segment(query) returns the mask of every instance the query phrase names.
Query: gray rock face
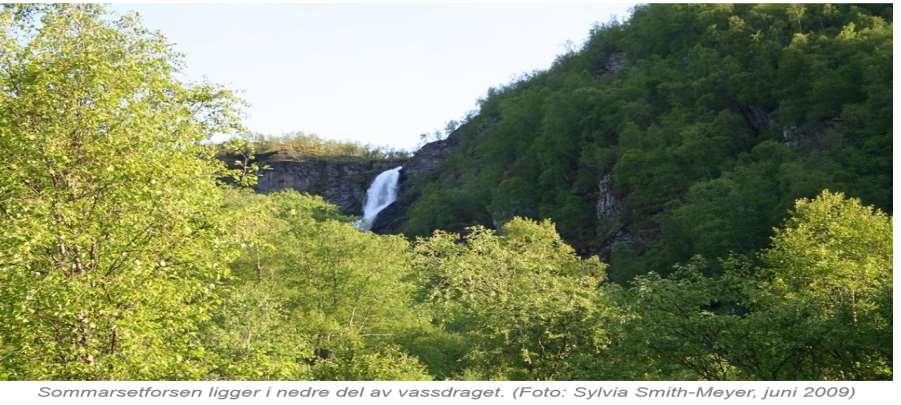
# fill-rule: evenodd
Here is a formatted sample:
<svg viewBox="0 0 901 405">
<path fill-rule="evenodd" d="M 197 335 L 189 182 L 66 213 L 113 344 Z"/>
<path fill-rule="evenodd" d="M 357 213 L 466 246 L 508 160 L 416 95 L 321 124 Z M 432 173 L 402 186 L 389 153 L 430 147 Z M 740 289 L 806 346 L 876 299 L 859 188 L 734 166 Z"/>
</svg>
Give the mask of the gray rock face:
<svg viewBox="0 0 901 405">
<path fill-rule="evenodd" d="M 624 53 L 622 52 L 613 51 L 605 53 L 597 58 L 593 63 L 592 74 L 595 79 L 611 78 L 619 73 L 627 66 L 628 62 Z"/>
<path fill-rule="evenodd" d="M 415 152 L 413 156 L 404 164 L 404 171 L 408 180 L 416 180 L 427 177 L 436 172 L 440 165 L 448 156 L 452 147 L 456 144 L 454 136 L 446 139 L 432 142 L 425 145 Z"/>
<path fill-rule="evenodd" d="M 607 174 L 599 181 L 598 188 L 598 198 L 596 204 L 596 217 L 599 224 L 598 235 L 606 235 L 613 231 L 616 226 L 622 222 L 622 205 L 618 198 L 614 193 L 612 176 Z"/>
<path fill-rule="evenodd" d="M 409 207 L 409 203 L 395 201 L 395 202 L 389 205 L 382 210 L 375 219 L 372 224 L 371 231 L 381 234 L 398 233 L 406 218 L 406 211 Z"/>
<path fill-rule="evenodd" d="M 322 159 L 308 159 L 297 161 L 275 161 L 263 160 L 259 163 L 269 165 L 272 169 L 263 171 L 259 177 L 256 191 L 265 193 L 286 189 L 293 189 L 301 192 L 319 195 L 340 208 L 342 212 L 352 215 L 361 215 L 367 189 L 372 179 L 382 171 L 401 165 L 403 161 L 341 161 Z"/>
<path fill-rule="evenodd" d="M 825 122 L 801 124 L 790 124 L 782 128 L 782 143 L 793 148 L 804 148 L 810 150 L 825 150 L 827 147 L 827 135 L 830 128 L 834 125 L 834 121 L 827 121 Z"/>
<path fill-rule="evenodd" d="M 623 241 L 631 241 L 632 237 L 626 226 L 626 214 L 625 205 L 621 196 L 615 192 L 612 176 L 608 174 L 601 178 L 598 185 L 598 195 L 595 207 L 596 209 L 596 233 L 599 239 L 602 243 L 599 253 L 606 258 L 615 242 Z"/>
<path fill-rule="evenodd" d="M 614 52 L 609 55 L 604 61 L 603 67 L 607 72 L 615 74 L 619 72 L 626 66 L 627 62 L 626 58 L 624 53 L 620 52 Z"/>
</svg>

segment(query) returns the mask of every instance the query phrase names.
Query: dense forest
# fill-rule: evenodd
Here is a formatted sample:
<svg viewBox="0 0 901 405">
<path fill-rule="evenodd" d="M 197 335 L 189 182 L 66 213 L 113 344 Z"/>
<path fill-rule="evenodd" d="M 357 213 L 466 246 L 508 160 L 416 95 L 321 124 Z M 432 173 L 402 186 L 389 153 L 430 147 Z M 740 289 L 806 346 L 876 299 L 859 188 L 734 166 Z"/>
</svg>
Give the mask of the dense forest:
<svg viewBox="0 0 901 405">
<path fill-rule="evenodd" d="M 6 166 L 0 182 L 0 379 L 209 379 L 428 380 L 461 379 L 892 380 L 891 5 L 742 5 L 650 5 L 637 7 L 629 21 L 596 26 L 582 49 L 560 56 L 551 68 L 487 93 L 478 112 L 451 133 L 458 144 L 434 181 L 421 184 L 402 235 L 380 235 L 356 229 L 351 218 L 319 197 L 290 191 L 260 194 L 250 190 L 265 167 L 255 163 L 254 154 L 275 149 L 332 156 L 344 147 L 356 158 L 385 159 L 395 155 L 301 136 L 272 144 L 240 138 L 213 148 L 205 141 L 217 133 L 246 133 L 240 118 L 241 101 L 226 87 L 177 79 L 183 60 L 161 34 L 145 29 L 136 15 L 119 16 L 98 5 L 5 5 L 0 12 L 0 146 Z M 598 199 L 607 201 L 609 216 L 597 216 Z M 241 157 L 228 164 L 217 158 L 224 152 Z"/>
<path fill-rule="evenodd" d="M 649 271 L 665 272 L 695 255 L 718 259 L 729 252 L 748 253 L 764 248 L 797 199 L 814 197 L 823 189 L 843 192 L 889 213 L 891 208 L 892 5 L 742 5 L 655 5 L 637 8 L 628 22 L 595 27 L 582 51 L 561 55 L 550 70 L 534 73 L 501 89 L 492 89 L 481 102 L 480 112 L 454 133 L 459 144 L 437 181 L 424 184 L 403 231 L 409 235 L 426 236 L 435 229 L 462 230 L 471 225 L 497 226 L 516 216 L 553 219 L 565 239 L 584 254 L 603 254 L 611 263 L 611 278 L 622 283 Z M 607 199 L 607 215 L 597 215 L 597 201 Z"/>
</svg>

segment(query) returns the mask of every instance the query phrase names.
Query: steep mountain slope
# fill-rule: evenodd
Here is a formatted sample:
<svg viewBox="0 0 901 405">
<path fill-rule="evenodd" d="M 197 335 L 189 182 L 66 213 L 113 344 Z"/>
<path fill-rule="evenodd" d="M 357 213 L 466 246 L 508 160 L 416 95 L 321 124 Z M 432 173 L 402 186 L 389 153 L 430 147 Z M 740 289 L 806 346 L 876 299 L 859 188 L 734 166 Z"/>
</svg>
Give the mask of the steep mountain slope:
<svg viewBox="0 0 901 405">
<path fill-rule="evenodd" d="M 497 227 L 514 216 L 554 219 L 561 234 L 583 254 L 600 254 L 611 262 L 610 278 L 621 281 L 651 270 L 664 271 L 696 254 L 714 258 L 763 248 L 795 199 L 814 196 L 824 189 L 840 191 L 891 212 L 892 5 L 743 5 L 652 5 L 638 7 L 628 22 L 596 27 L 582 50 L 560 56 L 549 70 L 535 73 L 503 88 L 490 90 L 475 115 L 449 137 L 455 146 L 430 180 L 407 185 L 402 196 L 405 206 L 393 207 L 393 224 L 382 231 L 400 230 L 409 235 L 426 235 L 437 229 L 460 230 L 475 223 Z"/>
</svg>

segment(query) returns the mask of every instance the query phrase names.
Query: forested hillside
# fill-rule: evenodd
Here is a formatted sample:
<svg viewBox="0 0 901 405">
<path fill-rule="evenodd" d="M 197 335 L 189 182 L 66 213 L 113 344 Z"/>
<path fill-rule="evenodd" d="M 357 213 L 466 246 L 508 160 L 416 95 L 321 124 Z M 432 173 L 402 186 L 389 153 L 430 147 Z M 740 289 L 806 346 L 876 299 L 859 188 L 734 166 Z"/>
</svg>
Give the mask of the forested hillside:
<svg viewBox="0 0 901 405">
<path fill-rule="evenodd" d="M 733 252 L 746 253 L 765 247 L 797 198 L 816 196 L 822 189 L 841 191 L 889 212 L 891 208 L 892 5 L 721 5 L 653 5 L 638 7 L 629 21 L 596 26 L 582 50 L 559 56 L 552 67 L 490 92 L 481 102 L 479 113 L 452 135 L 460 145 L 443 167 L 439 180 L 421 186 L 403 230 L 409 235 L 428 235 L 435 229 L 461 230 L 470 224 L 500 225 L 514 216 L 554 219 L 562 235 L 583 254 L 602 254 L 610 260 L 612 278 L 621 282 L 651 271 L 663 272 L 697 254 L 713 259 Z"/>
<path fill-rule="evenodd" d="M 6 168 L 0 175 L 0 379 L 238 380 L 629 379 L 892 380 L 891 69 L 891 6 L 641 6 L 629 22 L 596 28 L 583 51 L 561 56 L 551 69 L 490 93 L 475 116 L 454 133 L 453 151 L 433 183 L 422 185 L 406 226 L 409 235 L 382 235 L 358 230 L 348 216 L 321 198 L 288 190 L 264 194 L 251 191 L 266 168 L 256 160 L 257 146 L 238 140 L 222 146 L 239 158 L 227 165 L 205 141 L 217 133 L 245 133 L 239 114 L 240 102 L 228 88 L 179 80 L 182 58 L 161 34 L 146 30 L 135 15 L 118 16 L 97 5 L 11 5 L 0 8 L 0 147 Z M 593 254 L 613 242 L 608 264 Z M 318 145 L 302 141 L 299 150 Z"/>
</svg>

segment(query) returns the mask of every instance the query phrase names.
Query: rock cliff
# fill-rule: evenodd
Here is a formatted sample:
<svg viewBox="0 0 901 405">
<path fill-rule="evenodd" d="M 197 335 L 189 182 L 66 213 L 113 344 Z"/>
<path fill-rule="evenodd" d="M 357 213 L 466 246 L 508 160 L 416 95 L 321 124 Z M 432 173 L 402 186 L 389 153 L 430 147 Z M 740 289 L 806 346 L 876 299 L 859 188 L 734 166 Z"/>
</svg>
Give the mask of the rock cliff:
<svg viewBox="0 0 901 405">
<path fill-rule="evenodd" d="M 406 209 L 410 206 L 417 196 L 415 185 L 424 183 L 432 179 L 455 142 L 451 137 L 424 145 L 408 159 L 388 160 L 368 160 L 360 158 L 342 157 L 319 157 L 303 159 L 285 158 L 278 154 L 265 154 L 257 156 L 257 164 L 266 165 L 270 168 L 261 172 L 254 190 L 265 193 L 286 189 L 291 189 L 301 192 L 319 195 L 337 206 L 346 214 L 358 216 L 362 214 L 362 207 L 365 201 L 367 189 L 372 181 L 379 173 L 397 166 L 402 166 L 398 201 L 381 212 L 373 227 L 373 231 L 380 233 L 389 233 L 398 232 L 405 217 Z"/>
<path fill-rule="evenodd" d="M 400 160 L 374 160 L 326 158 L 314 158 L 299 160 L 281 160 L 278 155 L 259 158 L 258 163 L 270 166 L 269 170 L 262 171 L 255 189 L 259 192 L 270 192 L 286 189 L 293 189 L 301 192 L 319 195 L 340 208 L 342 212 L 352 215 L 361 215 L 367 189 L 371 181 L 378 173 L 405 163 Z"/>
</svg>

